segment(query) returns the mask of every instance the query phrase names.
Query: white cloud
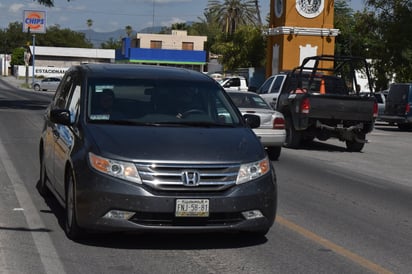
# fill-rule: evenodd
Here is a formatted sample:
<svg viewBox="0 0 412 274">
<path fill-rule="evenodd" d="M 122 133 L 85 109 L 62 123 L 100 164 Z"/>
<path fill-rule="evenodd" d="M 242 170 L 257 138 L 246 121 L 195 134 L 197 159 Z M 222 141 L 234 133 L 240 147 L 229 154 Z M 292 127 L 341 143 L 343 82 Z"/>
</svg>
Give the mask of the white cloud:
<svg viewBox="0 0 412 274">
<path fill-rule="evenodd" d="M 9 7 L 9 11 L 13 13 L 17 13 L 22 11 L 25 6 L 24 4 L 13 4 Z"/>
<path fill-rule="evenodd" d="M 171 26 L 172 24 L 179 23 L 185 23 L 187 20 L 182 19 L 174 17 L 169 20 L 167 21 L 162 21 L 161 24 L 163 26 Z"/>
<path fill-rule="evenodd" d="M 192 0 L 146 0 L 143 2 L 149 3 L 153 3 L 153 1 L 155 5 L 158 4 L 162 5 L 163 4 L 167 4 L 184 3 L 188 3 L 194 1 Z M 141 1 L 137 1 L 135 2 L 139 2 Z"/>
</svg>

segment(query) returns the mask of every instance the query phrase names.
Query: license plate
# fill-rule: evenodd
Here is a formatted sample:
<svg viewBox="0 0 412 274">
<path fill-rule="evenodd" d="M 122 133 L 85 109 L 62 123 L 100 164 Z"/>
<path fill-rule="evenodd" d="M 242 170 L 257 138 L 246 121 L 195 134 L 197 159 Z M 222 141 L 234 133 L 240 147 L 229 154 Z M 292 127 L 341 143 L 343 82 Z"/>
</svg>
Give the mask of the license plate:
<svg viewBox="0 0 412 274">
<path fill-rule="evenodd" d="M 209 200 L 207 199 L 177 199 L 176 202 L 175 216 L 178 217 L 208 217 L 209 215 Z"/>
</svg>

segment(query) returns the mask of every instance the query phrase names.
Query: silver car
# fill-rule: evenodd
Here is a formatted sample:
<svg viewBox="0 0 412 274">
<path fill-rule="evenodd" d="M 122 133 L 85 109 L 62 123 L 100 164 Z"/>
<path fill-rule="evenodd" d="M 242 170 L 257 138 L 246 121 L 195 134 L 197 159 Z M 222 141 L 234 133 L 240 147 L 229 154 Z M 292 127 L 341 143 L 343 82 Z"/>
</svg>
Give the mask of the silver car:
<svg viewBox="0 0 412 274">
<path fill-rule="evenodd" d="M 253 129 L 254 133 L 259 137 L 268 154 L 270 160 L 278 160 L 286 136 L 284 116 L 280 112 L 273 110 L 269 104 L 259 95 L 255 93 L 242 91 L 238 92 L 234 91 L 226 91 L 229 95 L 242 114 L 253 114 L 259 116 L 261 121 L 259 128 Z"/>
<path fill-rule="evenodd" d="M 55 91 L 60 83 L 61 81 L 61 79 L 57 77 L 48 77 L 41 80 L 37 81 L 33 83 L 33 89 L 36 91 Z"/>
</svg>

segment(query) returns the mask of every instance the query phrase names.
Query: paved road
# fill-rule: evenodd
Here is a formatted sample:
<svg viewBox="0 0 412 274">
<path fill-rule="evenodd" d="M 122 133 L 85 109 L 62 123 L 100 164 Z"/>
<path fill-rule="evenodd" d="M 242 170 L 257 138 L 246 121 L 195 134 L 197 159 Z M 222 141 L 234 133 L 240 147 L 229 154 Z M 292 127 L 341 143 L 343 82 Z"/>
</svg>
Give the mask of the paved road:
<svg viewBox="0 0 412 274">
<path fill-rule="evenodd" d="M 34 187 L 38 180 L 38 165 L 37 148 L 44 110 L 53 93 L 11 89 L 0 77 L 0 176 L 0 273 L 260 273 L 410 273 L 412 266 L 410 256 L 412 249 L 412 192 L 410 160 L 412 148 L 409 144 L 412 132 L 400 132 L 393 127 L 379 126 L 369 137 L 369 142 L 362 153 L 350 153 L 345 151 L 344 144 L 337 141 L 318 142 L 299 150 L 284 149 L 279 161 L 274 162 L 277 171 L 279 188 L 279 213 L 275 225 L 264 239 L 254 239 L 231 235 L 150 235 L 97 235 L 82 242 L 72 242 L 66 238 L 62 228 L 63 220 L 63 210 L 54 199 L 44 200 Z"/>
</svg>

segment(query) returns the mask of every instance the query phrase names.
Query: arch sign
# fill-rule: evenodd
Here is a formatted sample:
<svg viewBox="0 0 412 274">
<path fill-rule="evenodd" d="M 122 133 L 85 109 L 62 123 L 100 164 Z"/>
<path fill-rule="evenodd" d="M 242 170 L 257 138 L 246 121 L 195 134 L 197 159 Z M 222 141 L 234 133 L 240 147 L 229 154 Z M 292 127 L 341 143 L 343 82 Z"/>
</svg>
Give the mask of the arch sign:
<svg viewBox="0 0 412 274">
<path fill-rule="evenodd" d="M 24 10 L 23 19 L 23 32 L 27 32 L 30 30 L 31 33 L 45 33 L 46 31 L 46 12 L 44 11 L 32 10 Z"/>
</svg>

